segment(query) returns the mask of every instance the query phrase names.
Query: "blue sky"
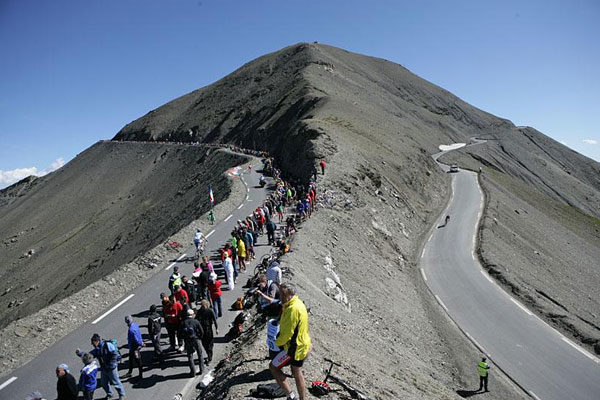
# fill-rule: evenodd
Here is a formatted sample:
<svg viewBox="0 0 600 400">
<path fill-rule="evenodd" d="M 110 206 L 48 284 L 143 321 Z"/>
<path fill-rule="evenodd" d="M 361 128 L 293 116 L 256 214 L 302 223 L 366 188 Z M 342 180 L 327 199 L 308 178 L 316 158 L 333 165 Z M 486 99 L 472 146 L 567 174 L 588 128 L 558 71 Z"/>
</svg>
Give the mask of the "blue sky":
<svg viewBox="0 0 600 400">
<path fill-rule="evenodd" d="M 169 100 L 217 80 L 256 57 L 297 42 L 317 41 L 394 61 L 478 107 L 521 125 L 529 125 L 595 160 L 600 160 L 600 132 L 596 122 L 600 112 L 600 2 L 596 1 L 320 1 L 287 2 L 277 1 L 142 0 L 62 1 L 0 0 L 0 188 L 21 169 L 40 174 L 54 169 L 100 139 L 110 139 L 122 126 Z"/>
</svg>

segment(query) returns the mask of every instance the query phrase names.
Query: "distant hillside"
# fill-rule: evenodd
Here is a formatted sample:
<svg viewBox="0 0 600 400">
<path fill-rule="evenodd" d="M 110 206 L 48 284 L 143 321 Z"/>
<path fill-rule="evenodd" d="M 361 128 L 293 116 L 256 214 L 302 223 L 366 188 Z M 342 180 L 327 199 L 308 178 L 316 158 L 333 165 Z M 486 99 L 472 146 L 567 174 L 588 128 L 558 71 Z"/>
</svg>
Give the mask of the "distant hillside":
<svg viewBox="0 0 600 400">
<path fill-rule="evenodd" d="M 208 150 L 203 147 L 173 145 L 100 142 L 83 152 L 61 169 L 41 178 L 24 180 L 0 192 L 3 197 L 12 199 L 0 206 L 0 295 L 3 305 L 0 309 L 0 327 L 68 295 L 105 276 L 121 265 L 150 249 L 207 211 L 208 205 L 207 186 L 211 183 L 217 203 L 229 195 L 229 185 L 224 171 L 243 162 L 244 157 L 222 151 Z"/>
</svg>

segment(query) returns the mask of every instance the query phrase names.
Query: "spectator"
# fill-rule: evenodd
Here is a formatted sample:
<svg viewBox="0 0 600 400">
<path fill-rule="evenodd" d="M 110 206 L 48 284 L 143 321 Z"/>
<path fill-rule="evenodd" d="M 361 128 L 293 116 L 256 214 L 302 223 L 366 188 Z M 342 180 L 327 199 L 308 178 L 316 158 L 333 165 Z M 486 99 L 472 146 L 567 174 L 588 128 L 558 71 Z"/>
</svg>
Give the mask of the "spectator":
<svg viewBox="0 0 600 400">
<path fill-rule="evenodd" d="M 202 300 L 200 309 L 198 310 L 196 318 L 200 323 L 203 329 L 204 334 L 201 340 L 202 344 L 207 355 L 205 359 L 205 364 L 208 365 L 212 361 L 214 336 L 213 335 L 213 324 L 218 335 L 218 326 L 214 310 L 210 306 L 209 300 Z"/>
<path fill-rule="evenodd" d="M 174 351 L 177 345 L 176 340 L 176 336 L 179 329 L 180 321 L 180 314 L 183 308 L 181 304 L 175 300 L 173 295 L 171 295 L 168 300 L 163 306 L 167 332 L 169 337 L 169 345 L 170 343 L 169 351 Z"/>
<path fill-rule="evenodd" d="M 141 333 L 138 324 L 134 322 L 131 316 L 125 316 L 125 322 L 128 326 L 128 338 L 129 360 L 129 369 L 125 377 L 128 378 L 132 376 L 132 372 L 135 364 L 137 364 L 139 371 L 138 379 L 139 377 L 140 381 L 143 377 L 143 369 L 140 350 L 143 346 L 143 342 Z"/>
<path fill-rule="evenodd" d="M 99 367 L 98 363 L 90 353 L 86 353 L 81 357 L 84 364 L 84 366 L 81 370 L 80 378 L 79 383 L 79 390 L 82 390 L 84 400 L 92 400 L 93 398 L 94 392 L 97 386 L 97 374 Z"/>
<path fill-rule="evenodd" d="M 269 352 L 269 359 L 272 361 L 281 350 L 278 346 L 275 345 L 275 342 L 280 330 L 279 323 L 279 318 L 275 318 L 271 319 L 267 322 L 267 338 L 266 342 Z"/>
<path fill-rule="evenodd" d="M 193 281 L 188 278 L 187 276 L 183 276 L 182 279 L 182 288 L 186 293 L 188 297 L 188 303 L 192 305 L 196 304 L 196 290 Z"/>
<path fill-rule="evenodd" d="M 70 373 L 68 366 L 65 364 L 61 364 L 56 367 L 57 383 L 57 400 L 76 400 L 78 396 L 78 387 L 75 379 Z"/>
<path fill-rule="evenodd" d="M 276 224 L 269 218 L 267 223 L 266 224 L 267 235 L 268 239 L 268 244 L 272 246 L 275 242 L 275 236 Z"/>
<path fill-rule="evenodd" d="M 273 260 L 275 261 L 272 261 L 268 268 L 266 272 L 266 279 L 269 281 L 273 282 L 278 285 L 280 285 L 282 281 L 282 273 L 281 269 L 277 260 Z"/>
<path fill-rule="evenodd" d="M 228 253 L 225 253 L 225 258 L 223 262 L 223 267 L 225 271 L 227 284 L 228 284 L 228 288 L 229 290 L 233 290 L 235 285 L 234 276 L 234 272 L 232 263 L 231 258 L 230 258 Z"/>
<path fill-rule="evenodd" d="M 275 342 L 276 346 L 285 348 L 270 362 L 269 367 L 275 379 L 280 386 L 286 393 L 289 399 L 296 399 L 286 377 L 281 370 L 285 366 L 290 364 L 300 399 L 306 400 L 306 388 L 302 368 L 303 363 L 309 352 L 311 347 L 311 341 L 308 328 L 308 316 L 306 308 L 303 302 L 297 296 L 295 287 L 290 284 L 282 284 L 280 287 L 280 297 L 283 304 L 283 310 L 280 322 L 280 332 Z"/>
<path fill-rule="evenodd" d="M 193 358 L 194 351 L 197 353 L 199 368 L 198 374 L 202 374 L 203 369 L 202 358 L 202 351 L 200 345 L 199 338 L 203 337 L 204 335 L 201 324 L 194 317 L 194 311 L 190 309 L 187 314 L 187 318 L 183 321 L 182 328 L 182 332 L 190 368 L 190 374 L 192 377 L 196 375 L 196 371 L 194 363 L 194 356 Z"/>
<path fill-rule="evenodd" d="M 221 282 L 213 276 L 214 279 L 209 280 L 208 288 L 210 295 L 211 300 L 213 304 L 213 308 L 216 316 L 218 318 L 222 317 L 222 301 L 221 297 L 222 295 L 221 286 Z"/>
<path fill-rule="evenodd" d="M 91 339 L 91 343 L 94 348 L 89 352 L 100 362 L 101 372 L 101 385 L 109 399 L 113 396 L 112 385 L 118 392 L 120 400 L 125 398 L 125 391 L 119 377 L 117 368 L 120 357 L 119 351 L 112 342 L 105 340 L 101 340 L 99 335 L 96 332 Z M 77 348 L 76 355 L 81 356 L 81 351 Z"/>
<path fill-rule="evenodd" d="M 189 304 L 189 298 L 188 293 L 184 290 L 182 289 L 180 285 L 176 285 L 172 288 L 174 289 L 174 294 L 175 300 L 181 302 L 183 298 L 185 300 L 185 304 Z"/>
<path fill-rule="evenodd" d="M 150 338 L 153 345 L 154 351 L 154 360 L 159 362 L 162 367 L 164 361 L 162 351 L 160 344 L 161 331 L 162 327 L 161 322 L 161 318 L 160 314 L 158 314 L 156 305 L 150 305 L 148 320 L 148 334 Z"/>
<path fill-rule="evenodd" d="M 261 311 L 265 311 L 268 315 L 279 315 L 280 306 L 276 303 L 279 303 L 279 288 L 276 283 L 272 281 L 268 281 L 264 274 L 259 274 L 259 282 L 258 289 L 256 293 L 258 297 L 259 306 Z"/>
<path fill-rule="evenodd" d="M 242 239 L 241 234 L 237 239 L 237 251 L 239 266 L 241 272 L 245 272 L 246 268 L 246 264 L 245 261 L 247 256 L 245 243 Z"/>
<path fill-rule="evenodd" d="M 321 160 L 321 162 L 319 164 L 321 168 L 322 174 L 323 176 L 325 172 L 326 163 L 325 160 Z"/>
<path fill-rule="evenodd" d="M 180 287 L 181 283 L 181 275 L 179 274 L 179 270 L 178 266 L 174 266 L 172 275 L 171 275 L 169 279 L 169 283 L 168 287 L 172 294 L 174 291 L 174 286 L 179 285 Z"/>
</svg>

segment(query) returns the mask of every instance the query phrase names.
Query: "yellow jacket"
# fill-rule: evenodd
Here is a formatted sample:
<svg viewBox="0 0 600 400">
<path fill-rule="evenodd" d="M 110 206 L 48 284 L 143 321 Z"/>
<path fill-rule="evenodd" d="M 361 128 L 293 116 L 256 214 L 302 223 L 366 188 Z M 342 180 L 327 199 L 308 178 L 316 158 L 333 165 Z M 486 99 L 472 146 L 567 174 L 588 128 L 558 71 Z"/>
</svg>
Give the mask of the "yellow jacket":
<svg viewBox="0 0 600 400">
<path fill-rule="evenodd" d="M 308 354 L 311 344 L 311 340 L 308 329 L 308 316 L 306 308 L 303 302 L 299 299 L 297 295 L 293 295 L 295 296 L 283 305 L 283 311 L 280 322 L 280 332 L 275 342 L 278 347 L 284 347 L 285 351 L 297 361 L 303 360 Z"/>
<path fill-rule="evenodd" d="M 246 253 L 245 244 L 243 241 L 239 240 L 237 244 L 237 253 L 239 257 L 244 258 L 246 257 Z"/>
</svg>

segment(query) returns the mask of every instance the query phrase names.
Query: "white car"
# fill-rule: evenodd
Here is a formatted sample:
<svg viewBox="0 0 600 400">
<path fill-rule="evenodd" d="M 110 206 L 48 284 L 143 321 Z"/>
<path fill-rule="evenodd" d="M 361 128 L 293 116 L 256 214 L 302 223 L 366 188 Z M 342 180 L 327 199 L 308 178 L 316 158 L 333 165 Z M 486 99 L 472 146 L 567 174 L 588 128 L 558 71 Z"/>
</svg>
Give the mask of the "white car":
<svg viewBox="0 0 600 400">
<path fill-rule="evenodd" d="M 459 171 L 459 169 L 457 165 L 456 164 L 452 164 L 449 171 L 451 173 L 455 173 Z"/>
</svg>

